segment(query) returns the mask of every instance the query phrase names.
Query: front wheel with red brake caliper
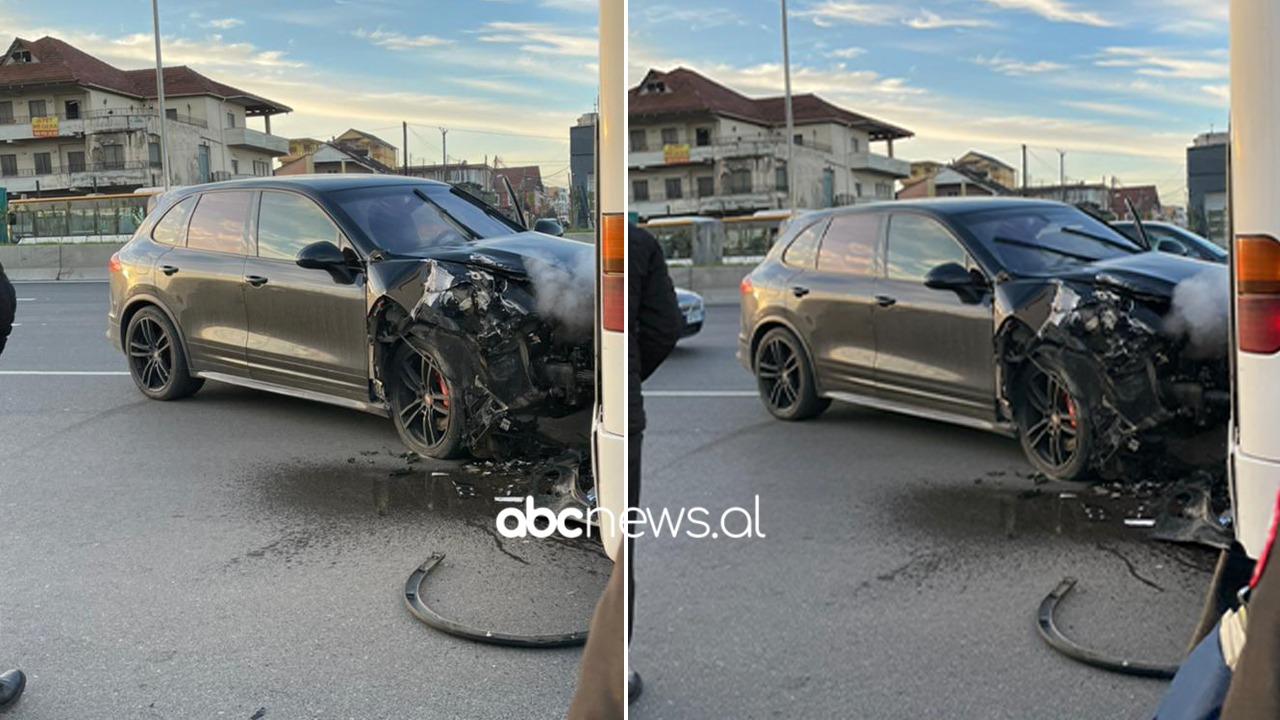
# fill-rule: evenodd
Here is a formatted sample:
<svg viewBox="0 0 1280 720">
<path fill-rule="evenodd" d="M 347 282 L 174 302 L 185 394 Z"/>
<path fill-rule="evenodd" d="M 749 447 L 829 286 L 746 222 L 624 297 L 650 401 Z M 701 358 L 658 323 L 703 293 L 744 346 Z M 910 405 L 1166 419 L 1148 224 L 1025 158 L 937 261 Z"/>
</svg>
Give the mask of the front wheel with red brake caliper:
<svg viewBox="0 0 1280 720">
<path fill-rule="evenodd" d="M 1081 480 L 1090 471 L 1094 446 L 1094 418 L 1079 384 L 1054 353 L 1033 353 L 1021 369 L 1015 382 L 1015 419 L 1024 453 L 1036 470 L 1054 480 Z"/>
<path fill-rule="evenodd" d="M 450 361 L 436 348 L 416 348 L 404 342 L 392 356 L 388 371 L 392 419 L 403 442 L 412 450 L 422 455 L 440 459 L 452 459 L 464 455 L 467 450 L 463 438 L 465 422 L 465 403 L 460 401 L 458 375 Z"/>
</svg>

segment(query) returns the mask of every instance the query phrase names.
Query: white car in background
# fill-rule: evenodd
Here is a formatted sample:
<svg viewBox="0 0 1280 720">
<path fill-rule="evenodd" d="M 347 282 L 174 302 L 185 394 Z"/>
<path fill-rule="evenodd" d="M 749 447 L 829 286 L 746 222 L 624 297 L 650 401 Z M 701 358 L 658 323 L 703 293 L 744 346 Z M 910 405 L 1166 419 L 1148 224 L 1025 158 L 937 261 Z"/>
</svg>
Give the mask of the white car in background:
<svg viewBox="0 0 1280 720">
<path fill-rule="evenodd" d="M 705 305 L 702 296 L 693 291 L 677 287 L 675 290 L 684 323 L 680 336 L 681 340 L 697 334 L 701 331 L 705 318 Z"/>
</svg>

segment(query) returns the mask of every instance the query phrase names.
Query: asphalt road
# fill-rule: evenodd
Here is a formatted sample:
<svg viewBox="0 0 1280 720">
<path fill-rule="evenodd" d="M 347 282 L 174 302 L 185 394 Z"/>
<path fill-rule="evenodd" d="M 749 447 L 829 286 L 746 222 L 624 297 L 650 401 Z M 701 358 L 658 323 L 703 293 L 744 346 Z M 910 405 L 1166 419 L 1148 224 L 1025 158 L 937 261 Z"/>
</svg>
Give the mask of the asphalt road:
<svg viewBox="0 0 1280 720">
<path fill-rule="evenodd" d="M 1081 582 L 1059 611 L 1060 622 L 1077 641 L 1109 654 L 1152 662 L 1176 662 L 1195 623 L 1214 557 L 1210 552 L 1154 542 L 1122 521 L 1129 508 L 1088 486 L 1035 483 L 1015 441 L 972 430 L 838 404 L 813 422 L 783 423 L 772 419 L 753 395 L 754 380 L 734 359 L 737 307 L 712 306 L 703 333 L 685 342 L 646 385 L 648 422 L 642 504 L 655 509 L 706 506 L 715 518 L 728 507 L 760 505 L 760 539 L 639 539 L 636 548 L 637 596 L 631 665 L 643 675 L 648 689 L 630 715 L 638 720 L 665 718 L 1150 718 L 1166 683 L 1118 676 L 1076 664 L 1050 650 L 1037 636 L 1035 620 L 1038 603 L 1067 575 Z"/>
<path fill-rule="evenodd" d="M 414 569 L 434 552 L 447 553 L 425 593 L 439 611 L 473 625 L 509 632 L 546 633 L 584 629 L 612 565 L 590 542 L 507 541 L 493 530 L 497 507 L 488 499 L 529 481 L 525 476 L 448 463 L 407 461 L 389 420 L 350 411 L 211 383 L 193 398 L 172 404 L 147 401 L 134 389 L 121 357 L 105 341 L 106 284 L 20 284 L 18 326 L 0 363 L 0 636 L 0 669 L 18 665 L 29 673 L 28 692 L 10 718 L 562 718 L 575 685 L 580 649 L 522 650 L 480 645 L 440 634 L 415 621 L 403 606 L 403 584 Z"/>
</svg>

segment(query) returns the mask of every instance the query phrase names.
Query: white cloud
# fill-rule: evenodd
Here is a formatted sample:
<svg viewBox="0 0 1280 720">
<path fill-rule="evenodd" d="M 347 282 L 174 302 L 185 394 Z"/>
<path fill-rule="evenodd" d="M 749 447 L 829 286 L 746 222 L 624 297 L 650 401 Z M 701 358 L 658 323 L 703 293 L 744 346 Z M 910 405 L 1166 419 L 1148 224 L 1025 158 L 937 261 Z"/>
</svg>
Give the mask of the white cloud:
<svg viewBox="0 0 1280 720">
<path fill-rule="evenodd" d="M 1127 104 L 1090 101 L 1061 101 L 1062 105 L 1094 113 L 1109 115 L 1120 117 L 1142 119 L 1161 119 L 1161 114 Z"/>
<path fill-rule="evenodd" d="M 805 9 L 792 11 L 790 15 L 801 18 L 809 18 L 817 25 L 825 27 L 838 23 L 870 25 L 882 25 L 894 23 L 901 19 L 903 14 L 901 10 L 892 4 L 869 3 L 846 0 L 823 0 Z"/>
<path fill-rule="evenodd" d="M 1114 67 L 1135 68 L 1138 74 L 1153 77 L 1212 80 L 1227 78 L 1229 68 L 1225 58 L 1215 57 L 1219 53 L 1209 53 L 1210 57 L 1201 54 L 1190 56 L 1174 51 L 1152 48 L 1130 47 L 1108 47 L 1101 52 L 1095 61 L 1098 67 Z"/>
<path fill-rule="evenodd" d="M 243 24 L 243 21 L 237 18 L 229 17 L 228 18 L 218 19 L 208 21 L 202 24 L 203 27 L 207 27 L 224 30 L 233 28 Z"/>
<path fill-rule="evenodd" d="M 1064 0 L 986 0 L 988 3 L 1007 10 L 1020 10 L 1034 13 L 1049 21 L 1081 24 L 1099 27 L 1110 27 L 1116 24 L 1112 21 L 1104 18 L 1095 12 L 1079 10 L 1070 5 Z"/>
<path fill-rule="evenodd" d="M 531 53 L 594 58 L 599 55 L 599 39 L 593 35 L 565 33 L 558 25 L 539 23 L 509 22 L 491 22 L 484 26 L 478 39 L 483 42 L 519 45 L 521 50 Z"/>
<path fill-rule="evenodd" d="M 833 57 L 845 59 L 849 59 L 863 55 L 867 52 L 864 48 L 856 47 L 849 47 L 847 48 L 839 49 L 835 50 L 830 53 Z"/>
<path fill-rule="evenodd" d="M 932 29 L 989 27 L 995 24 L 988 20 L 972 18 L 944 18 L 929 10 L 922 10 L 920 15 L 903 21 L 906 25 L 915 29 L 928 30 Z"/>
<path fill-rule="evenodd" d="M 694 8 L 661 3 L 649 5 L 643 10 L 643 18 L 646 23 L 653 25 L 669 22 L 679 24 L 696 30 L 737 25 L 741 26 L 746 25 L 746 20 L 737 11 L 722 7 L 698 7 Z M 631 18 L 633 24 L 637 18 L 634 12 Z"/>
<path fill-rule="evenodd" d="M 973 62 L 979 65 L 991 68 L 997 72 L 1008 75 L 1020 75 L 1039 74 L 1067 69 L 1069 66 L 1058 62 L 1043 60 L 1030 62 L 1009 58 L 998 54 L 993 56 L 978 56 L 974 58 Z"/>
<path fill-rule="evenodd" d="M 1203 85 L 1200 89 L 1208 95 L 1224 105 L 1229 103 L 1230 99 L 1229 86 L 1225 85 Z"/>
<path fill-rule="evenodd" d="M 453 41 L 447 39 L 429 35 L 407 36 L 401 33 L 385 31 L 380 27 L 372 31 L 367 31 L 362 28 L 357 30 L 353 33 L 356 37 L 367 40 L 376 45 L 393 50 L 400 51 L 433 47 L 449 44 Z"/>
</svg>

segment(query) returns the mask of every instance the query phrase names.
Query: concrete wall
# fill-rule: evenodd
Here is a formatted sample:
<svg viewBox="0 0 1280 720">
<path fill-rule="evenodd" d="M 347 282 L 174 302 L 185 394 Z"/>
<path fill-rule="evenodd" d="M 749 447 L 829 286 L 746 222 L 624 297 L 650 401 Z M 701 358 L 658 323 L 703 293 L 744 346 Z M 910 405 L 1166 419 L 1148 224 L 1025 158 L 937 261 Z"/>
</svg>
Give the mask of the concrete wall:
<svg viewBox="0 0 1280 720">
<path fill-rule="evenodd" d="M 108 278 L 107 263 L 111 256 L 122 247 L 122 243 L 78 245 L 22 245 L 0 246 L 0 261 L 11 280 L 18 281 L 82 280 L 104 280 Z"/>
</svg>

